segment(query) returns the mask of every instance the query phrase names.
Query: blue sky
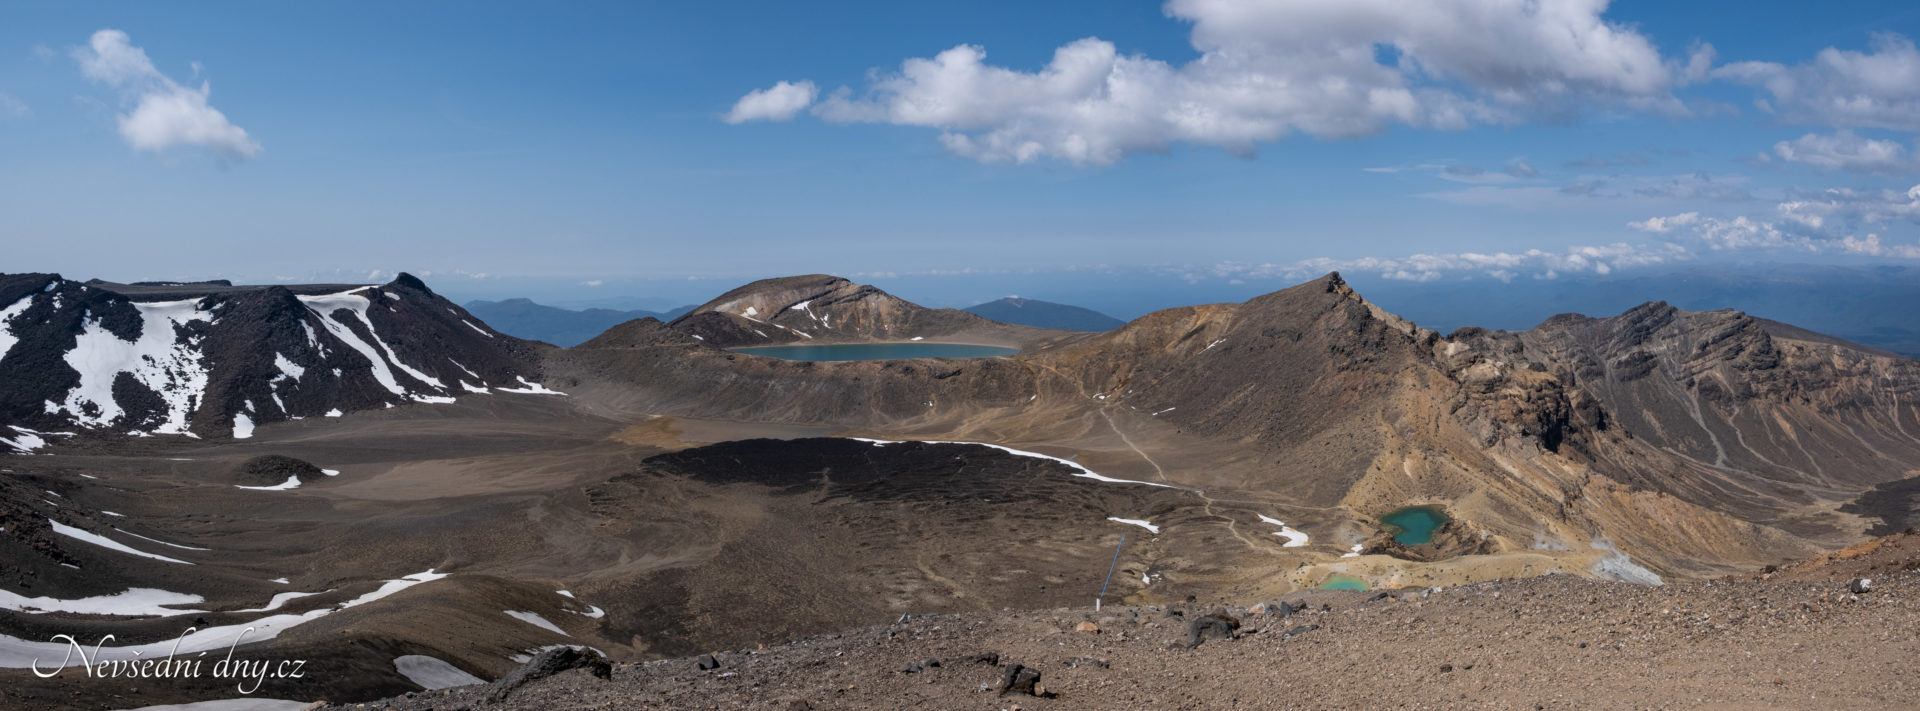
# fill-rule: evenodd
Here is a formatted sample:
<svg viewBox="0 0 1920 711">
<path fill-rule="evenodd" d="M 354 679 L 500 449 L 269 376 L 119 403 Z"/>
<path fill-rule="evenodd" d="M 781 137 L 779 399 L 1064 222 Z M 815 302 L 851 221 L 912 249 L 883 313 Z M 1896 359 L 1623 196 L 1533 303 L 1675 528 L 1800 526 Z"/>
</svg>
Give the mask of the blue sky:
<svg viewBox="0 0 1920 711">
<path fill-rule="evenodd" d="M 680 301 L 755 277 L 825 271 L 883 282 L 939 273 L 1085 274 L 1090 267 L 1152 267 L 1217 281 L 1300 278 L 1335 268 L 1393 280 L 1531 279 L 1731 260 L 1920 264 L 1920 158 L 1919 9 L 1909 3 L 1539 3 L 1469 0 L 1412 13 L 1390 2 L 1168 2 L 419 4 L 307 5 L 17 2 L 0 9 L 0 269 L 123 279 L 363 280 L 410 269 L 452 294 L 588 299 L 601 292 L 663 292 Z M 784 82 L 812 93 L 748 99 Z"/>
</svg>

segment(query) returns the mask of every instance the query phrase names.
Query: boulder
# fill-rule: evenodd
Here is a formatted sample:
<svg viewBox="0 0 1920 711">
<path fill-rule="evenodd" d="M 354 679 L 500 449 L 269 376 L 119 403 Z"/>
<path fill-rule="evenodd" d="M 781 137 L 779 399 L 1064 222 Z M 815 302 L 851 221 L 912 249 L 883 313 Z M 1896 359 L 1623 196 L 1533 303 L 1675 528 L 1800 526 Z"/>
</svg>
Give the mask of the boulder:
<svg viewBox="0 0 1920 711">
<path fill-rule="evenodd" d="M 1077 632 L 1088 633 L 1100 633 L 1100 627 L 1091 621 L 1084 621 L 1075 626 L 1074 630 Z"/>
<path fill-rule="evenodd" d="M 586 669 L 595 677 L 605 680 L 611 679 L 611 665 L 596 652 L 570 647 L 563 647 L 542 652 L 490 685 L 487 691 L 487 697 L 494 701 L 504 700 L 520 686 L 574 669 Z"/>
<path fill-rule="evenodd" d="M 696 659 L 696 664 L 697 668 L 704 671 L 716 669 L 720 667 L 720 663 L 714 655 L 710 654 L 703 654 Z"/>
<path fill-rule="evenodd" d="M 1209 638 L 1232 639 L 1241 625 L 1239 620 L 1228 615 L 1216 613 L 1196 618 L 1188 622 L 1187 630 L 1186 647 L 1191 648 L 1196 647 Z"/>
<path fill-rule="evenodd" d="M 1018 693 L 1037 696 L 1041 693 L 1036 689 L 1042 676 L 1038 670 L 1026 667 L 1019 664 L 1009 664 L 1003 673 L 1001 682 L 999 686 L 999 694 Z"/>
</svg>

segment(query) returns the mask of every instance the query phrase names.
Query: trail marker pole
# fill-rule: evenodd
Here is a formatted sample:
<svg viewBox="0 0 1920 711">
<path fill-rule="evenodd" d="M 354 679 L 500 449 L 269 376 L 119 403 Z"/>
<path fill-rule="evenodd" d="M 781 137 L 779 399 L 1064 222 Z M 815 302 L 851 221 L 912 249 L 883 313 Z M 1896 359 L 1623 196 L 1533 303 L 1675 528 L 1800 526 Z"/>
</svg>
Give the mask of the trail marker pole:
<svg viewBox="0 0 1920 711">
<path fill-rule="evenodd" d="M 1125 534 L 1123 533 L 1117 546 L 1114 558 L 1110 565 L 1110 569 L 1099 595 L 1096 599 L 1096 613 L 1100 610 L 1102 601 L 1110 583 L 1113 572 L 1117 569 L 1117 561 L 1124 544 L 1125 538 Z"/>
</svg>

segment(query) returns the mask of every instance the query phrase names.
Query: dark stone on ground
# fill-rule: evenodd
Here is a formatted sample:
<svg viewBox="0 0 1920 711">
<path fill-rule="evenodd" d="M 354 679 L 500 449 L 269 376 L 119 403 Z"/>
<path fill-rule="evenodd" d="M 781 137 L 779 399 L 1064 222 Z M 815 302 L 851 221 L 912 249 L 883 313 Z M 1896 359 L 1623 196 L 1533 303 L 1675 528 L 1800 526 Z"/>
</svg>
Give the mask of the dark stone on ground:
<svg viewBox="0 0 1920 711">
<path fill-rule="evenodd" d="M 564 647 L 543 652 L 489 686 L 487 696 L 490 700 L 497 701 L 505 700 L 510 694 L 523 685 L 575 669 L 586 669 L 594 676 L 604 680 L 611 680 L 611 665 L 602 657 L 595 653 L 570 647 Z"/>
<path fill-rule="evenodd" d="M 1222 614 L 1210 614 L 1190 621 L 1187 628 L 1186 646 L 1190 648 L 1198 646 L 1208 638 L 1232 639 L 1241 625 L 1238 619 Z"/>
</svg>

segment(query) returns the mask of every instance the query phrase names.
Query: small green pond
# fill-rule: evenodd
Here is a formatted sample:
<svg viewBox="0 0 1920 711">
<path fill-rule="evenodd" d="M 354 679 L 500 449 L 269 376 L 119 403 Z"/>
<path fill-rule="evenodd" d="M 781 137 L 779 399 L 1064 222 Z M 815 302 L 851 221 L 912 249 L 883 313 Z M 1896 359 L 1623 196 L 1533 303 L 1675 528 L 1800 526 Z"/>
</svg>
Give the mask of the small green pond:
<svg viewBox="0 0 1920 711">
<path fill-rule="evenodd" d="M 1334 590 L 1368 591 L 1370 588 L 1366 581 L 1354 576 L 1335 574 L 1328 577 L 1321 585 L 1319 589 Z"/>
<path fill-rule="evenodd" d="M 1395 532 L 1393 538 L 1396 542 L 1406 545 L 1418 545 L 1431 543 L 1434 531 L 1450 520 L 1438 506 L 1415 506 L 1401 509 L 1385 515 L 1380 519 L 1382 524 Z"/>
</svg>

